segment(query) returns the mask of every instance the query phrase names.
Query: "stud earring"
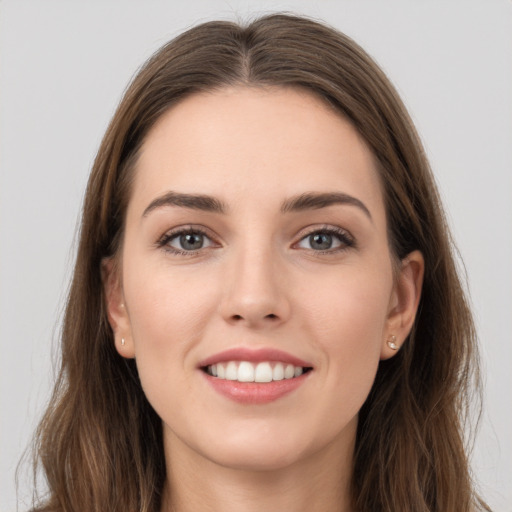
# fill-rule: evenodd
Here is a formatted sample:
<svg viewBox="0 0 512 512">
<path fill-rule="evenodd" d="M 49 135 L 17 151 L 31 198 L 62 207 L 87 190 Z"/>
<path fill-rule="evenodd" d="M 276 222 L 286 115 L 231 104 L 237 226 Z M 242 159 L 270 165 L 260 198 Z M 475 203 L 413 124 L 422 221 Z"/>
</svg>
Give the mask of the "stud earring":
<svg viewBox="0 0 512 512">
<path fill-rule="evenodd" d="M 121 346 L 125 346 L 125 340 L 123 337 L 121 340 Z"/>
<path fill-rule="evenodd" d="M 396 336 L 394 335 L 390 335 L 390 336 L 386 342 L 386 343 L 390 349 L 397 351 L 399 347 L 396 343 Z"/>
</svg>

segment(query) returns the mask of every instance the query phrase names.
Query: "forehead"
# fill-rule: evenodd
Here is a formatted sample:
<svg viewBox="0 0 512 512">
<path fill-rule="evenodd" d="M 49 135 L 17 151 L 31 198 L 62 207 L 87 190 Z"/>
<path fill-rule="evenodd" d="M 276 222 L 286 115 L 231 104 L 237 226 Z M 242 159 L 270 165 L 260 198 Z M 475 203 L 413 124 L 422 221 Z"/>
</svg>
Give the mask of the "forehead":
<svg viewBox="0 0 512 512">
<path fill-rule="evenodd" d="M 155 196 L 168 190 L 214 195 L 219 197 L 227 203 L 265 197 L 269 201 L 299 194 L 306 190 L 327 192 L 333 190 L 355 195 L 363 201 L 383 210 L 382 192 L 373 156 L 365 142 L 350 123 L 314 95 L 301 90 L 286 88 L 233 87 L 192 95 L 174 106 L 161 117 L 146 137 L 137 165 L 132 198 L 133 202 L 141 202 L 140 209 Z"/>
</svg>

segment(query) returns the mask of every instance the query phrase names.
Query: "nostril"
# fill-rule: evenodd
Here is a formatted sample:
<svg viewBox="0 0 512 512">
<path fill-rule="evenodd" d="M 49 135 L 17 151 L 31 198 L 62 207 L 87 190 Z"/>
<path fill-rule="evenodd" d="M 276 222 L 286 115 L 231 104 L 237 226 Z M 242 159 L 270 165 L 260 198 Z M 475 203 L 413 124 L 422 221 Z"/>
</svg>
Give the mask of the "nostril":
<svg viewBox="0 0 512 512">
<path fill-rule="evenodd" d="M 236 314 L 231 316 L 232 320 L 237 321 L 243 320 L 244 318 L 245 317 L 239 314 Z M 273 320 L 278 319 L 278 316 L 272 313 L 264 316 L 265 319 Z"/>
</svg>

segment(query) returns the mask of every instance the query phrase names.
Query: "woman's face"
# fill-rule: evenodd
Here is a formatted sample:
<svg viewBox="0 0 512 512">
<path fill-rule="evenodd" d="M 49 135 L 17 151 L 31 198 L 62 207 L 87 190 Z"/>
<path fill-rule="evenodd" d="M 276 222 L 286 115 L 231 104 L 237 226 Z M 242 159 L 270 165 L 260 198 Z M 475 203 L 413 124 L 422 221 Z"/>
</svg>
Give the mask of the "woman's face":
<svg viewBox="0 0 512 512">
<path fill-rule="evenodd" d="M 178 458 L 185 453 L 231 467 L 250 469 L 280 468 L 322 453 L 352 452 L 358 413 L 370 390 L 380 359 L 393 355 L 385 340 L 394 334 L 400 344 L 410 329 L 419 294 L 421 258 L 413 255 L 395 280 L 388 243 L 383 195 L 371 153 L 352 125 L 307 92 L 278 88 L 266 89 L 241 87 L 193 95 L 164 114 L 147 136 L 138 162 L 127 214 L 119 274 L 110 273 L 107 283 L 109 312 L 118 350 L 123 357 L 135 357 L 144 392 L 163 422 L 166 450 Z"/>
</svg>

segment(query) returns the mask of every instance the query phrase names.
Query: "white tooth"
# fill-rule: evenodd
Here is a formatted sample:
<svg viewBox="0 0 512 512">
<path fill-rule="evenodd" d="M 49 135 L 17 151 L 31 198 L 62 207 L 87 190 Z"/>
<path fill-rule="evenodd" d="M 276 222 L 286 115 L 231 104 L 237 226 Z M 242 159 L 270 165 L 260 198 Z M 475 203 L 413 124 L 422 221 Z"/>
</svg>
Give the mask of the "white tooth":
<svg viewBox="0 0 512 512">
<path fill-rule="evenodd" d="M 272 374 L 272 379 L 275 381 L 283 380 L 284 376 L 284 367 L 282 363 L 276 363 L 273 369 Z"/>
<path fill-rule="evenodd" d="M 295 373 L 294 367 L 292 364 L 288 364 L 285 368 L 284 373 L 284 377 L 285 379 L 289 379 L 294 377 L 294 371 Z"/>
<path fill-rule="evenodd" d="M 229 362 L 226 368 L 225 377 L 228 380 L 237 380 L 238 372 L 237 365 L 234 361 L 230 361 L 232 362 Z"/>
<path fill-rule="evenodd" d="M 257 382 L 272 382 L 272 368 L 268 362 L 261 362 L 256 367 L 254 381 Z"/>
<path fill-rule="evenodd" d="M 213 376 L 217 376 L 217 367 L 214 363 L 214 365 L 211 365 L 210 369 Z"/>
<path fill-rule="evenodd" d="M 294 371 L 294 375 L 295 377 L 299 377 L 303 372 L 303 368 L 301 367 L 295 367 Z"/>
<path fill-rule="evenodd" d="M 217 374 L 218 378 L 224 379 L 225 377 L 225 368 L 224 364 L 218 363 L 217 364 Z"/>
<path fill-rule="evenodd" d="M 254 378 L 255 372 L 254 366 L 250 363 L 245 361 L 241 361 L 239 365 L 238 370 L 238 376 L 237 380 L 241 382 L 254 382 Z"/>
</svg>

